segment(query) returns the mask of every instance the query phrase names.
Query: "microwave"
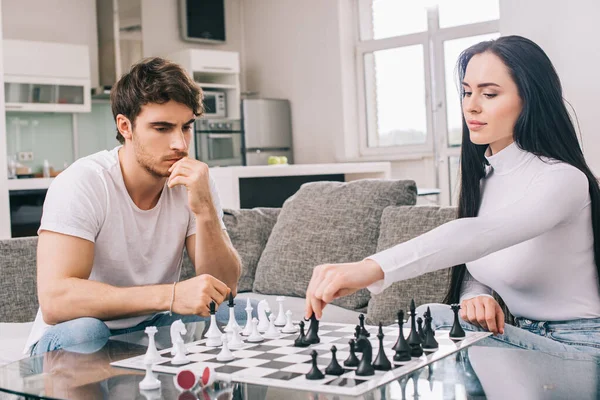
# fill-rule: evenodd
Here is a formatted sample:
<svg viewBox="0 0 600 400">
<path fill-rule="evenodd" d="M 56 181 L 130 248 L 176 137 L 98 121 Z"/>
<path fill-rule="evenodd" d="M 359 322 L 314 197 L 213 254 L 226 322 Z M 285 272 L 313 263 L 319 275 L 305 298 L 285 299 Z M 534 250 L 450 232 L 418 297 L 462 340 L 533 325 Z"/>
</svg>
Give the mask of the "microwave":
<svg viewBox="0 0 600 400">
<path fill-rule="evenodd" d="M 221 91 L 207 90 L 203 90 L 204 117 L 209 118 L 227 118 L 226 108 L 227 110 L 226 97 L 226 93 Z"/>
</svg>

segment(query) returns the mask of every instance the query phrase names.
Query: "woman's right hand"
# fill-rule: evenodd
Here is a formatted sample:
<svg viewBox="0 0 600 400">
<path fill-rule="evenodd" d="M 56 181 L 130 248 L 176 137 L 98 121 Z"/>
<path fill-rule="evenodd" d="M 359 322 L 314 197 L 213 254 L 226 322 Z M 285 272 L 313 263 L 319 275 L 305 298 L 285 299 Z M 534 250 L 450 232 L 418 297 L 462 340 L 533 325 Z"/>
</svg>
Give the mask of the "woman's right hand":
<svg viewBox="0 0 600 400">
<path fill-rule="evenodd" d="M 504 334 L 504 314 L 500 306 L 496 300 L 489 296 L 478 296 L 473 298 L 461 301 L 460 315 L 462 319 L 476 326 L 478 326 L 495 334 Z"/>
</svg>

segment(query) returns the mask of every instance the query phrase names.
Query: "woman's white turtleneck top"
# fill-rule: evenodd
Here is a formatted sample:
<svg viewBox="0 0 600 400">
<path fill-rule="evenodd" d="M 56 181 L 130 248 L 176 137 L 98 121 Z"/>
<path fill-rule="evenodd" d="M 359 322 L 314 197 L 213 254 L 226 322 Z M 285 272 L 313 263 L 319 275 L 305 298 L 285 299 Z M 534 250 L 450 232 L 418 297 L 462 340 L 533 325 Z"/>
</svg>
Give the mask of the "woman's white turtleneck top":
<svg viewBox="0 0 600 400">
<path fill-rule="evenodd" d="M 600 317 L 600 289 L 593 248 L 594 244 L 591 217 L 591 205 L 588 180 L 584 173 L 572 166 L 552 159 L 540 158 L 519 148 L 515 142 L 493 155 L 486 155 L 489 165 L 486 176 L 481 182 L 481 206 L 477 217 L 456 219 L 415 238 L 369 257 L 380 265 L 384 273 L 384 279 L 370 286 L 371 293 L 379 293 L 394 282 L 411 278 L 433 271 L 465 263 L 469 272 L 462 286 L 461 299 L 490 294 L 492 290 L 499 293 L 514 316 L 540 321 L 556 321 Z"/>
</svg>

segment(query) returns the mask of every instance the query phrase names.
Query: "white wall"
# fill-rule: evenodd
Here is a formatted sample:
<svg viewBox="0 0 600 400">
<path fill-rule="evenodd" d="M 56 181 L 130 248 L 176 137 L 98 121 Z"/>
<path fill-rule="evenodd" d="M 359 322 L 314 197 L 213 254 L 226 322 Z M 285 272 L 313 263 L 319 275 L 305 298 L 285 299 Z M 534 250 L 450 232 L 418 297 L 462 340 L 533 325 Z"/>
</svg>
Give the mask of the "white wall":
<svg viewBox="0 0 600 400">
<path fill-rule="evenodd" d="M 0 239 L 7 239 L 11 237 L 10 215 L 9 200 L 9 192 L 7 186 L 7 168 L 3 167 L 7 165 L 7 150 L 5 114 L 5 108 L 4 91 L 0 91 Z M 0 19 L 0 87 L 3 87 L 3 75 L 4 71 L 2 58 L 3 52 L 2 41 L 3 37 L 2 30 L 2 19 Z M 0 15 L 3 15 L 3 4 L 0 2 Z"/>
<path fill-rule="evenodd" d="M 600 15 L 600 0 L 576 0 L 567 2 L 560 0 L 500 0 L 500 27 L 502 35 L 518 34 L 527 37 L 541 46 L 551 59 L 562 81 L 565 97 L 572 105 L 578 116 L 583 144 L 583 149 L 588 163 L 596 175 L 600 175 L 600 134 L 597 120 L 600 88 L 600 82 L 597 77 L 600 63 L 600 44 L 598 40 L 598 19 Z"/>
<path fill-rule="evenodd" d="M 96 5 L 95 0 L 2 0 L 2 15 L 3 35 L 4 39 L 14 39 L 55 42 L 87 45 L 89 49 L 91 73 L 91 83 L 93 88 L 98 85 L 98 46 L 96 16 Z"/>
</svg>

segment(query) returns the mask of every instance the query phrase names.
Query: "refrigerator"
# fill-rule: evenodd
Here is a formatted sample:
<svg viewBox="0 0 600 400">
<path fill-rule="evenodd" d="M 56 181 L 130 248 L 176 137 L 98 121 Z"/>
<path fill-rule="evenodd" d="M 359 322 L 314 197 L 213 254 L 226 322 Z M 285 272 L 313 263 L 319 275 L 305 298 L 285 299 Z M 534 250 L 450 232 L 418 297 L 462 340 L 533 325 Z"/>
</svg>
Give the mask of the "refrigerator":
<svg viewBox="0 0 600 400">
<path fill-rule="evenodd" d="M 289 164 L 293 163 L 291 112 L 289 101 L 284 99 L 242 99 L 242 122 L 244 137 L 244 145 L 243 149 L 246 165 L 250 166 L 257 165 L 267 165 L 270 156 L 286 156 Z"/>
</svg>

